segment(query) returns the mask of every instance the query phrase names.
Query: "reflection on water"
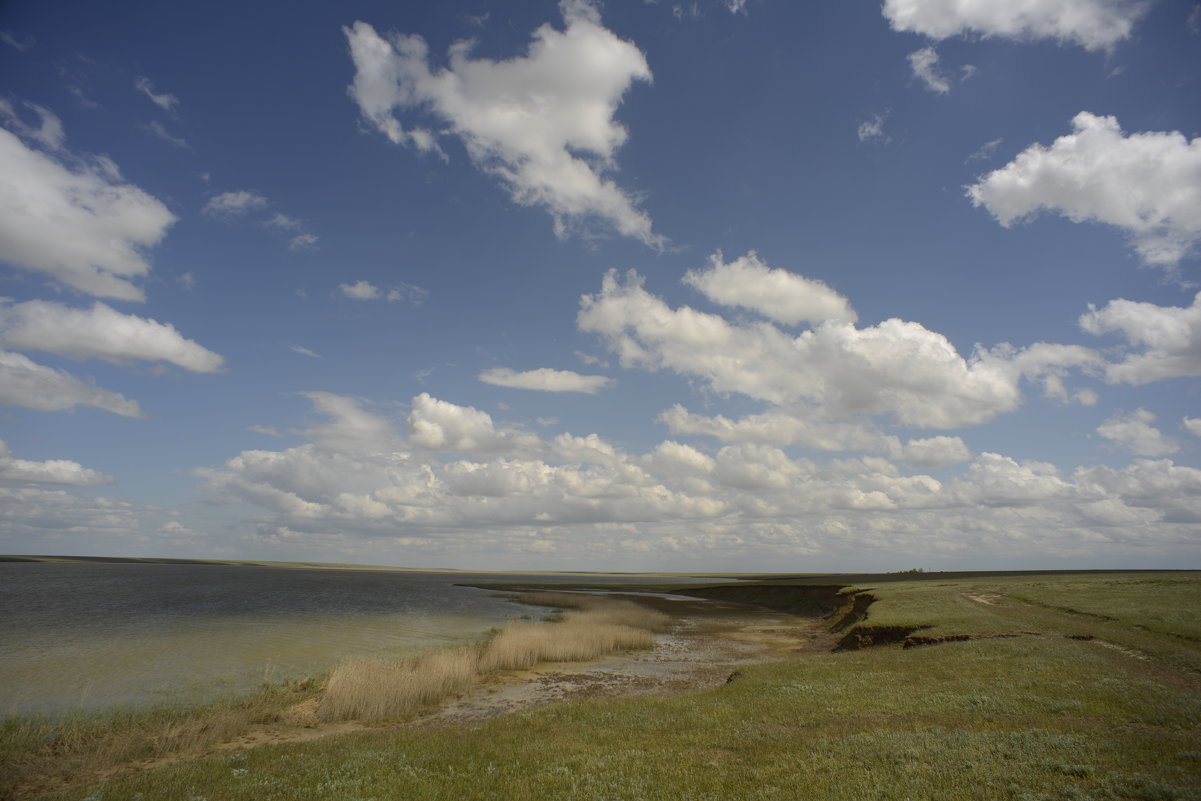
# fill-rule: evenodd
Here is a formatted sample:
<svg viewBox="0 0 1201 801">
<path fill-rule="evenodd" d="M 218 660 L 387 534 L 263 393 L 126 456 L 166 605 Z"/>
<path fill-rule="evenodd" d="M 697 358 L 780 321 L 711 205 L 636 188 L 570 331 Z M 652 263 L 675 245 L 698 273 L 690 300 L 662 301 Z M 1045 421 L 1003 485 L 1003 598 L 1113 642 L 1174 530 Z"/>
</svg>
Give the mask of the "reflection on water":
<svg viewBox="0 0 1201 801">
<path fill-rule="evenodd" d="M 193 702 L 257 688 L 264 680 L 273 682 L 319 673 L 346 657 L 408 653 L 481 638 L 488 629 L 531 610 L 477 589 L 454 586 L 455 582 L 498 580 L 498 576 L 208 565 L 0 563 L 0 715 L 46 713 L 181 701 Z M 554 577 L 538 576 L 527 579 L 546 582 Z"/>
</svg>

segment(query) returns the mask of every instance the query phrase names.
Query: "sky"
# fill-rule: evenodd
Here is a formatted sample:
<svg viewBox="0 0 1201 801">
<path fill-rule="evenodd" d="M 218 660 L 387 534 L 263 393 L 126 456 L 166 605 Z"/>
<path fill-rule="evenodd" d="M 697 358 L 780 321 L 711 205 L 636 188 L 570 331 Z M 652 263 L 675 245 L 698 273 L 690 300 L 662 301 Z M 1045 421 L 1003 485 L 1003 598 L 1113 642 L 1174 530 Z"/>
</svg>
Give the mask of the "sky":
<svg viewBox="0 0 1201 801">
<path fill-rule="evenodd" d="M 452 568 L 811 572 L 929 569 L 1201 568 L 1201 3 L 1179 0 L 855 0 L 622 0 L 242 2 L 7 0 L 0 12 L 0 553 L 311 560 Z"/>
</svg>

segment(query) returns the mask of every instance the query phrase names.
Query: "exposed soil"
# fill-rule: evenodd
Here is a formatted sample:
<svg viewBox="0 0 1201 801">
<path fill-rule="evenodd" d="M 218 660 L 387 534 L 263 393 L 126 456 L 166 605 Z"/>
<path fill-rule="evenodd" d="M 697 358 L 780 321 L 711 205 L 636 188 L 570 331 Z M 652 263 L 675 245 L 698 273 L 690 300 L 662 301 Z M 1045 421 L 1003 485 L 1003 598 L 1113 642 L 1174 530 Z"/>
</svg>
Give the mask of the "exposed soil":
<svg viewBox="0 0 1201 801">
<path fill-rule="evenodd" d="M 408 725 L 451 725 L 488 718 L 563 699 L 670 693 L 716 686 L 726 682 L 739 665 L 793 656 L 801 652 L 829 651 L 837 640 L 825 630 L 820 619 L 752 608 L 741 604 L 717 601 L 705 602 L 669 596 L 620 596 L 666 612 L 677 620 L 670 633 L 657 635 L 655 645 L 650 649 L 607 657 L 597 662 L 545 664 L 530 670 L 496 676 L 467 695 Z"/>
<path fill-rule="evenodd" d="M 198 752 L 180 753 L 113 766 L 90 776 L 77 776 L 70 783 L 50 777 L 18 789 L 16 798 L 33 798 L 45 793 L 122 777 L 213 754 L 280 744 L 304 742 L 339 734 L 396 727 L 452 726 L 482 720 L 565 699 L 671 693 L 718 686 L 732 679 L 738 665 L 831 650 L 839 638 L 826 630 L 823 619 L 758 608 L 740 603 L 665 595 L 605 593 L 663 611 L 676 621 L 668 633 L 655 635 L 655 645 L 650 649 L 607 657 L 595 662 L 545 664 L 526 671 L 509 671 L 489 677 L 470 692 L 417 719 L 401 724 L 327 723 L 317 719 L 315 697 L 288 709 L 277 722 L 256 726 L 229 741 Z"/>
</svg>

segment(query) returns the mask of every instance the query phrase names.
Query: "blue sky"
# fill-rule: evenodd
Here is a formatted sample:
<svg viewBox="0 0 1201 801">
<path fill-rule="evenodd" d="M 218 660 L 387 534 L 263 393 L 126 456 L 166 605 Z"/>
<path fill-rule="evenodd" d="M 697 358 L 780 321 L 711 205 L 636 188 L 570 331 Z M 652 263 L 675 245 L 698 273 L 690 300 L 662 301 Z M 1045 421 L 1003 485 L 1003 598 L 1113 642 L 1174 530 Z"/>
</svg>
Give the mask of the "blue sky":
<svg viewBox="0 0 1201 801">
<path fill-rule="evenodd" d="M 931 568 L 1201 567 L 1201 258 L 1201 4 L 1180 1 L 1060 0 L 983 4 L 954 0 L 804 3 L 762 0 L 232 4 L 17 2 L 0 13 L 0 552 L 323 560 L 480 569 L 875 570 Z"/>
</svg>

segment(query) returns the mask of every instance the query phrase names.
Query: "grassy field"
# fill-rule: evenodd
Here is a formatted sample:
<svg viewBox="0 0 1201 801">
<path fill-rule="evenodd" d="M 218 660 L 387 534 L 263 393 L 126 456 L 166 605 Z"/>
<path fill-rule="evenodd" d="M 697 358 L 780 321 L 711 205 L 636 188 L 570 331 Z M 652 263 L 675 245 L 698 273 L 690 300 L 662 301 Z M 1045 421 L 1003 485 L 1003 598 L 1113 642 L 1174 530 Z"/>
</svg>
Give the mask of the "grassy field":
<svg viewBox="0 0 1201 801">
<path fill-rule="evenodd" d="M 460 728 L 392 727 L 304 743 L 226 752 L 75 790 L 52 798 L 97 801 L 136 799 L 274 800 L 483 799 L 602 801 L 788 799 L 1092 799 L 1201 800 L 1201 573 L 775 577 L 770 586 L 743 588 L 765 604 L 779 604 L 787 586 L 843 585 L 844 612 L 855 595 L 876 599 L 846 633 L 902 629 L 940 644 L 906 648 L 903 639 L 841 652 L 799 653 L 795 659 L 745 667 L 725 687 L 675 696 L 563 703 Z"/>
</svg>

